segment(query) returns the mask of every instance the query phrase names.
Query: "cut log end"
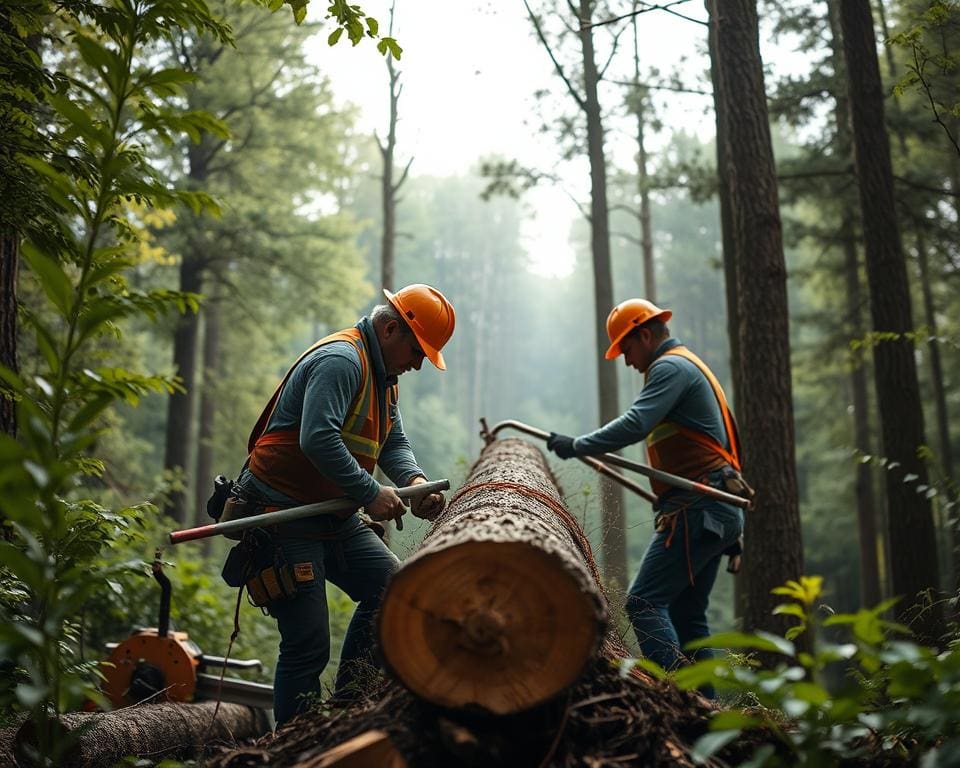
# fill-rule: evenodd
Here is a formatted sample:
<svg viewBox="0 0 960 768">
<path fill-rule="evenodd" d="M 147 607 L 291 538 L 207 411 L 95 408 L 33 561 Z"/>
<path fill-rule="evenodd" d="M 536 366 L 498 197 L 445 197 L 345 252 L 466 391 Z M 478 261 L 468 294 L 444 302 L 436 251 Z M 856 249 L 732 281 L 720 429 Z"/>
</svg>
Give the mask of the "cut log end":
<svg viewBox="0 0 960 768">
<path fill-rule="evenodd" d="M 380 638 L 385 664 L 409 690 L 439 705 L 458 708 L 474 704 L 499 715 L 530 708 L 558 694 L 574 682 L 597 647 L 604 624 L 593 595 L 583 593 L 582 581 L 569 574 L 553 555 L 525 542 L 471 541 L 425 554 L 398 572 L 389 585 L 380 616 Z"/>
</svg>

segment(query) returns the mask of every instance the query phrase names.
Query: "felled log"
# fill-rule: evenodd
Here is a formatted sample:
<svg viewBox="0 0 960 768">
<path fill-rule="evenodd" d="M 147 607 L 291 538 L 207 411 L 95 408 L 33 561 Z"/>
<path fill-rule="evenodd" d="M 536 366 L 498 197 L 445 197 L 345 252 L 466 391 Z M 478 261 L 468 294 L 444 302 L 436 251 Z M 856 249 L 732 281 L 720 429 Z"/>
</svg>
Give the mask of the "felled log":
<svg viewBox="0 0 960 768">
<path fill-rule="evenodd" d="M 379 617 L 379 644 L 386 669 L 408 689 L 426 701 L 452 709 L 474 705 L 494 714 L 522 711 L 550 699 L 573 684 L 600 647 L 607 618 L 605 602 L 594 574 L 595 566 L 582 530 L 566 509 L 542 453 L 527 442 L 514 439 L 489 444 L 417 552 L 404 563 L 388 584 Z"/>
<path fill-rule="evenodd" d="M 60 731 L 59 737 L 72 742 L 58 764 L 64 768 L 110 768 L 127 756 L 142 756 L 158 761 L 163 758 L 187 759 L 202 756 L 206 748 L 214 745 L 233 744 L 258 737 L 270 731 L 270 724 L 265 711 L 231 703 L 221 703 L 214 721 L 215 702 L 183 703 L 162 702 L 135 706 L 109 712 L 67 712 L 49 724 Z M 40 734 L 35 721 L 27 720 L 16 731 L 13 748 L 17 763 L 22 768 L 36 764 L 36 757 Z"/>
</svg>

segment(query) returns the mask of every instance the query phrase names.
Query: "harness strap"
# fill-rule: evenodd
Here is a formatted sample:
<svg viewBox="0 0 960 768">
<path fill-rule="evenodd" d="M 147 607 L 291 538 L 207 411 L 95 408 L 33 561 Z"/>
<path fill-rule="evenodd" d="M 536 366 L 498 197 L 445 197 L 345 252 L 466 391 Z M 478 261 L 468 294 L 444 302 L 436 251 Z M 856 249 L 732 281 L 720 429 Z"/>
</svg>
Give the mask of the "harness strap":
<svg viewBox="0 0 960 768">
<path fill-rule="evenodd" d="M 722 417 L 725 430 L 730 446 L 730 451 L 710 436 L 679 424 L 674 423 L 678 431 L 686 437 L 715 452 L 734 467 L 737 471 L 741 470 L 739 435 L 736 421 L 729 407 L 723 390 L 715 376 L 702 360 L 685 346 L 680 345 L 664 352 L 662 356 L 671 355 L 682 357 L 695 365 L 708 381 L 717 401 Z"/>
</svg>

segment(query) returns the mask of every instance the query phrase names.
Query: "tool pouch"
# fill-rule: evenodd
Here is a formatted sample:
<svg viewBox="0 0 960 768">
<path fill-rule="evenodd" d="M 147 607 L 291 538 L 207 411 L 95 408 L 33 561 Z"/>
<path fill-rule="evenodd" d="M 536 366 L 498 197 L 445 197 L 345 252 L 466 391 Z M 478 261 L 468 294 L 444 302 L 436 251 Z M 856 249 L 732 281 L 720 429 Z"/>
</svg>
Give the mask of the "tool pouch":
<svg viewBox="0 0 960 768">
<path fill-rule="evenodd" d="M 270 537 L 263 529 L 249 529 L 243 533 L 242 540 L 229 551 L 220 574 L 227 585 L 236 588 L 243 586 L 247 581 L 256 568 L 258 559 L 262 562 L 261 552 L 265 552 L 270 545 Z"/>
<path fill-rule="evenodd" d="M 213 492 L 206 505 L 206 509 L 210 517 L 219 522 L 224 512 L 224 506 L 233 489 L 233 481 L 221 474 L 216 477 L 213 482 L 214 488 Z"/>
<path fill-rule="evenodd" d="M 262 607 L 271 602 L 291 598 L 296 594 L 296 585 L 293 568 L 288 564 L 279 560 L 272 565 L 259 571 L 246 581 L 246 586 L 250 602 L 257 607 Z"/>
</svg>

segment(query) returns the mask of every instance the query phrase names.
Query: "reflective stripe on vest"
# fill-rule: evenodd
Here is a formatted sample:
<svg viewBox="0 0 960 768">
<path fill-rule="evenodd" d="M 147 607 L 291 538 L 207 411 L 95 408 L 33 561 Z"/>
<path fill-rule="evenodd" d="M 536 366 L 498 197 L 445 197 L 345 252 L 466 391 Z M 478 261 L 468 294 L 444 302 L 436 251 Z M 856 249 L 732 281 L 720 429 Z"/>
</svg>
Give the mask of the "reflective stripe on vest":
<svg viewBox="0 0 960 768">
<path fill-rule="evenodd" d="M 283 389 L 298 365 L 310 354 L 324 345 L 336 342 L 352 343 L 359 354 L 361 370 L 361 384 L 348 410 L 340 435 L 347 449 L 363 469 L 372 473 L 387 435 L 392 427 L 391 410 L 397 399 L 398 388 L 394 385 L 388 389 L 382 414 L 373 374 L 369 350 L 363 332 L 353 327 L 322 338 L 304 352 L 290 368 L 264 409 L 248 441 L 250 470 L 261 480 L 280 492 L 306 503 L 344 495 L 343 490 L 321 473 L 301 450 L 299 443 L 299 428 L 265 432 Z"/>
</svg>

